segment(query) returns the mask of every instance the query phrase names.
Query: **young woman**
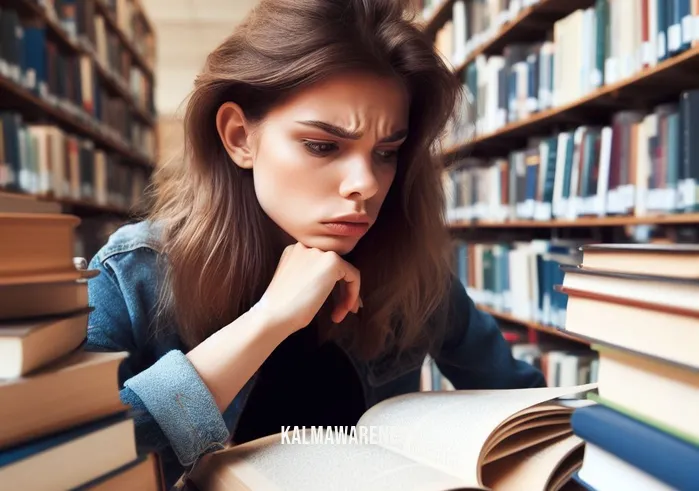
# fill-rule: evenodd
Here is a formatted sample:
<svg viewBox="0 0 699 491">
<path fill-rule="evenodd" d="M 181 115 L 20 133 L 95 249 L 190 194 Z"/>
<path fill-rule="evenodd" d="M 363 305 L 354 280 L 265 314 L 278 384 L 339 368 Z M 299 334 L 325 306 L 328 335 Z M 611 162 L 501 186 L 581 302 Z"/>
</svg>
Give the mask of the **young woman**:
<svg viewBox="0 0 699 491">
<path fill-rule="evenodd" d="M 248 18 L 209 56 L 187 104 L 183 158 L 157 170 L 152 216 L 119 229 L 89 264 L 101 272 L 90 284 L 89 348 L 130 352 L 120 372 L 121 399 L 140 411 L 135 422 L 139 449 L 161 453 L 169 486 L 206 452 L 280 431 L 281 426 L 354 425 L 364 409 L 386 398 L 419 389 L 420 365 L 428 352 L 457 389 L 533 387 L 545 384 L 539 371 L 514 359 L 492 318 L 478 311 L 458 280 L 450 272 L 449 234 L 444 225 L 440 162 L 431 152 L 457 102 L 460 84 L 434 51 L 430 40 L 408 21 L 400 0 L 262 0 Z"/>
</svg>

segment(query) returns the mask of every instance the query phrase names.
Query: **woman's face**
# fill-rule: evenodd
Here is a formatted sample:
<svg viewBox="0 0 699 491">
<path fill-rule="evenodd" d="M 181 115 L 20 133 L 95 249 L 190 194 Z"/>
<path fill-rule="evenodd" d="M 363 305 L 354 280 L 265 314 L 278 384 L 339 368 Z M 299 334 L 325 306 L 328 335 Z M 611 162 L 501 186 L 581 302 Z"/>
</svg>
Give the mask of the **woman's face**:
<svg viewBox="0 0 699 491">
<path fill-rule="evenodd" d="M 246 123 L 240 109 L 234 104 L 225 104 L 218 113 L 219 131 L 231 157 L 241 167 L 252 169 L 256 194 L 263 210 L 288 236 L 289 241 L 298 241 L 309 247 L 345 254 L 351 251 L 376 220 L 396 173 L 397 153 L 407 134 L 409 101 L 406 91 L 394 80 L 366 74 L 354 74 L 330 78 L 298 93 L 273 109 L 261 124 L 253 128 Z"/>
</svg>

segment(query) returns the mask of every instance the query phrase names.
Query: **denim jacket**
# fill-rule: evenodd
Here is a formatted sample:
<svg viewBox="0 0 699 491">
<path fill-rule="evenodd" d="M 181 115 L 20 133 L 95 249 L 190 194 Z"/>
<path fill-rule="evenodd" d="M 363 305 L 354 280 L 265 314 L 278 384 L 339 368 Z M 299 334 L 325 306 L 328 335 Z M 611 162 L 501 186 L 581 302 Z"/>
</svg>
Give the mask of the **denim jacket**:
<svg viewBox="0 0 699 491">
<path fill-rule="evenodd" d="M 161 456 L 168 488 L 205 453 L 225 447 L 234 431 L 256 377 L 252 377 L 222 414 L 208 389 L 184 353 L 184 347 L 172 329 L 162 336 L 154 336 L 152 326 L 156 319 L 157 261 L 160 251 L 157 227 L 147 221 L 121 226 L 89 263 L 89 268 L 101 272 L 89 281 L 89 300 L 94 309 L 89 318 L 87 350 L 127 351 L 130 355 L 120 366 L 119 387 L 121 400 L 135 409 L 136 439 L 139 450 L 143 452 L 157 451 Z M 541 373 L 530 365 L 514 359 L 493 318 L 477 309 L 460 282 L 455 277 L 450 293 L 448 313 L 442 320 L 448 323 L 448 334 L 439 353 L 431 353 L 440 370 L 457 389 L 497 389 L 542 386 L 546 384 Z M 387 398 L 419 390 L 420 372 L 425 353 L 416 353 L 401 359 L 397 369 L 388 370 L 382 362 L 368 362 L 356 359 L 347 351 L 361 381 L 367 408 Z"/>
</svg>

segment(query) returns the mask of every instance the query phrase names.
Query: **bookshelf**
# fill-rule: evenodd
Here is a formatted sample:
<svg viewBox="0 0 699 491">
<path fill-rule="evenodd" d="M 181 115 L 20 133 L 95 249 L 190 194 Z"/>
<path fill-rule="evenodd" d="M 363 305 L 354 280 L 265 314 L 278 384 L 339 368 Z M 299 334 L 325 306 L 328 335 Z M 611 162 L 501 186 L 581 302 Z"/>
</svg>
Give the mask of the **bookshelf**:
<svg viewBox="0 0 699 491">
<path fill-rule="evenodd" d="M 493 221 L 475 221 L 455 220 L 449 226 L 454 230 L 472 228 L 495 229 L 505 229 L 518 228 L 523 229 L 546 228 L 550 229 L 561 228 L 625 227 L 626 226 L 649 225 L 699 224 L 699 213 L 691 213 L 689 214 L 673 214 L 641 217 L 631 216 L 589 217 L 582 217 L 570 220 L 561 219 L 549 220 L 512 220 L 499 222 Z"/>
<path fill-rule="evenodd" d="M 563 2 L 556 0 L 539 0 L 538 2 L 525 7 L 517 13 L 514 13 L 501 17 L 491 30 L 485 32 L 480 36 L 476 36 L 475 42 L 468 46 L 462 56 L 467 57 L 462 61 L 458 59 L 454 72 L 460 74 L 468 64 L 473 62 L 481 54 L 487 55 L 500 52 L 510 43 L 524 41 L 543 36 L 553 22 L 581 8 L 586 8 L 594 4 L 594 0 L 570 0 Z"/>
<path fill-rule="evenodd" d="M 142 195 L 157 160 L 156 111 L 154 101 L 154 33 L 139 0 L 53 0 L 0 0 L 0 25 L 5 36 L 0 44 L 0 103 L 1 140 L 0 191 L 6 195 L 21 194 L 60 204 L 64 211 L 93 219 L 101 216 L 106 220 L 123 220 L 143 209 Z"/>
<path fill-rule="evenodd" d="M 547 249 L 565 242 L 564 260 L 574 261 L 572 249 L 590 241 L 699 241 L 699 138 L 699 78 L 699 2 L 683 0 L 666 5 L 652 0 L 635 2 L 619 0 L 452 0 L 427 10 L 424 31 L 434 39 L 435 47 L 462 83 L 468 96 L 442 144 L 449 225 L 460 251 L 456 254 L 463 280 L 481 309 L 504 321 L 536 331 L 565 336 L 560 330 L 503 307 L 509 300 L 508 263 L 493 265 L 505 255 L 524 261 L 522 254 L 527 255 L 531 271 L 549 271 L 540 264 L 551 259 Z M 464 247 L 478 248 L 476 264 L 466 264 Z M 553 184 L 560 172 L 564 183 Z M 546 277 L 547 289 L 555 278 Z M 538 244 L 527 252 L 527 243 Z"/>
<path fill-rule="evenodd" d="M 433 34 L 442 25 L 444 24 L 451 15 L 451 9 L 454 2 L 453 0 L 430 0 L 423 6 L 424 26 L 423 28 L 426 33 Z"/>
<path fill-rule="evenodd" d="M 647 107 L 665 99 L 671 94 L 696 87 L 696 81 L 691 74 L 699 68 L 699 47 L 695 47 L 677 56 L 666 60 L 654 67 L 646 69 L 624 80 L 605 86 L 569 103 L 534 114 L 528 118 L 508 124 L 494 132 L 475 136 L 469 141 L 453 145 L 444 151 L 445 158 L 452 159 L 460 154 L 467 154 L 471 156 L 493 155 L 506 149 L 521 147 L 527 136 L 549 131 L 558 126 L 587 120 L 594 121 L 605 118 L 624 107 Z"/>
</svg>

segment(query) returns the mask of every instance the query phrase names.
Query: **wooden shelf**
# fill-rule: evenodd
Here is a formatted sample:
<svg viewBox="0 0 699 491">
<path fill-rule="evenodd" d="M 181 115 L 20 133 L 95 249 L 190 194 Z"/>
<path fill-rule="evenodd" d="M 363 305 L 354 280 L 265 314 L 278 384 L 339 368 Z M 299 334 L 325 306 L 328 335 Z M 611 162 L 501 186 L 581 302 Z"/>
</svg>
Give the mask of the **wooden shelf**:
<svg viewBox="0 0 699 491">
<path fill-rule="evenodd" d="M 423 31 L 433 37 L 439 29 L 444 25 L 451 16 L 452 8 L 454 0 L 442 0 L 442 3 L 435 9 L 430 17 L 423 22 Z"/>
<path fill-rule="evenodd" d="M 509 44 L 521 42 L 529 42 L 542 40 L 548 31 L 552 29 L 554 22 L 580 9 L 585 9 L 595 4 L 594 0 L 568 0 L 564 1 L 556 0 L 540 0 L 536 4 L 522 9 L 516 17 L 502 26 L 499 32 L 476 48 L 470 53 L 464 61 L 455 68 L 455 73 L 460 73 L 470 63 L 482 54 L 486 55 L 500 53 Z"/>
<path fill-rule="evenodd" d="M 619 82 L 604 86 L 582 97 L 564 105 L 537 113 L 526 119 L 510 123 L 495 132 L 479 136 L 468 142 L 451 147 L 444 152 L 444 157 L 450 161 L 465 155 L 472 157 L 488 157 L 505 155 L 511 151 L 525 146 L 527 137 L 548 134 L 561 125 L 578 125 L 608 119 L 617 111 L 630 108 L 649 109 L 658 104 L 673 99 L 678 100 L 680 91 L 696 88 L 699 84 L 696 74 L 699 69 L 699 45 L 657 64 Z"/>
<path fill-rule="evenodd" d="M 125 143 L 116 139 L 104 130 L 106 126 L 87 116 L 81 117 L 72 114 L 60 107 L 55 106 L 40 98 L 30 91 L 10 80 L 0 75 L 0 93 L 5 93 L 10 97 L 2 97 L 2 109 L 14 109 L 33 119 L 40 121 L 48 118 L 61 126 L 64 130 L 71 131 L 93 140 L 96 145 L 119 153 L 134 163 L 147 167 L 153 167 L 152 161 L 144 156 L 134 151 Z"/>
<path fill-rule="evenodd" d="M 121 29 L 120 29 L 114 16 L 103 0 L 95 0 L 95 4 L 98 10 L 104 17 L 107 23 L 114 33 L 116 33 L 123 45 L 125 46 L 132 56 L 134 60 L 141 68 L 152 82 L 154 78 L 153 72 L 153 68 L 146 60 L 134 44 Z M 143 14 L 143 9 L 139 11 Z"/>
<path fill-rule="evenodd" d="M 553 327 L 543 325 L 532 321 L 521 319 L 506 313 L 498 311 L 487 306 L 479 304 L 477 307 L 480 311 L 487 313 L 498 319 L 516 324 L 544 333 L 559 337 L 567 340 L 576 342 L 581 344 L 588 345 L 588 343 L 581 339 Z"/>
<path fill-rule="evenodd" d="M 492 221 L 455 221 L 449 224 L 449 229 L 456 230 L 470 228 L 508 229 L 513 228 L 575 228 L 612 227 L 642 225 L 699 224 L 699 213 L 683 213 L 663 215 L 645 216 L 640 217 L 630 216 L 596 217 L 582 217 L 572 220 L 553 220 L 547 221 L 525 220 L 498 222 Z"/>
</svg>

